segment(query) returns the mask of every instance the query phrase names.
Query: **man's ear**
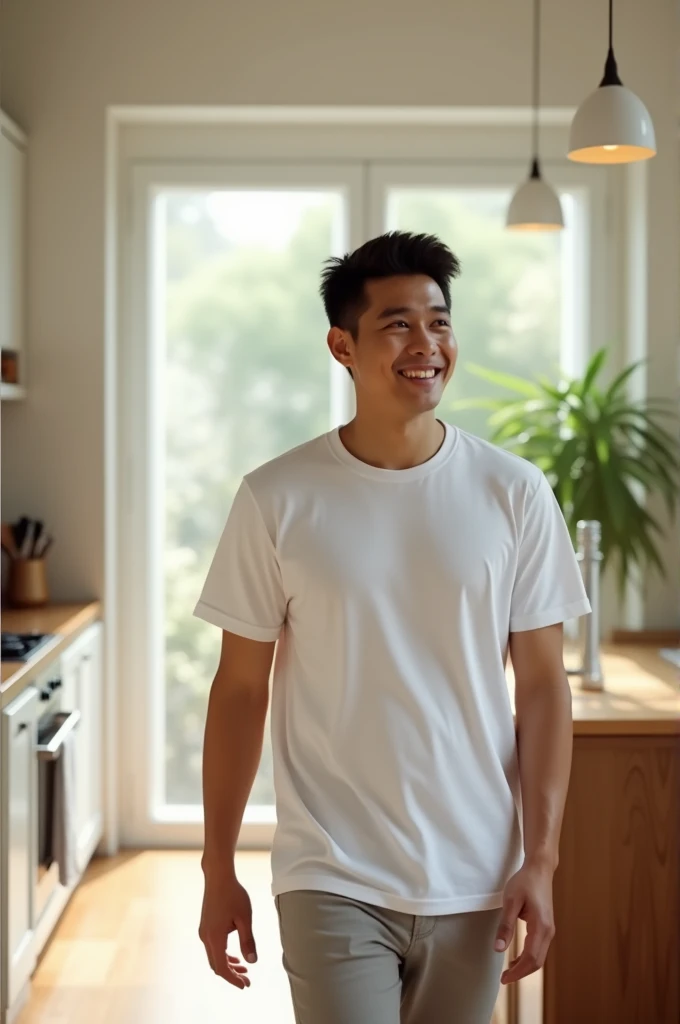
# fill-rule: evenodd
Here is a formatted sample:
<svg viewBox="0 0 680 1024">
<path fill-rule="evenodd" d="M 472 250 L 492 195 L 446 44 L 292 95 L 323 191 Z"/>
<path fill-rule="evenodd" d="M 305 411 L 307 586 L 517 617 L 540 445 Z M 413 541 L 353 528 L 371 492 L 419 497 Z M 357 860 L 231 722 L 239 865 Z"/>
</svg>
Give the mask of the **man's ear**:
<svg viewBox="0 0 680 1024">
<path fill-rule="evenodd" d="M 337 327 L 333 327 L 328 331 L 327 341 L 330 352 L 334 359 L 346 368 L 350 369 L 353 361 L 349 333 Z"/>
</svg>

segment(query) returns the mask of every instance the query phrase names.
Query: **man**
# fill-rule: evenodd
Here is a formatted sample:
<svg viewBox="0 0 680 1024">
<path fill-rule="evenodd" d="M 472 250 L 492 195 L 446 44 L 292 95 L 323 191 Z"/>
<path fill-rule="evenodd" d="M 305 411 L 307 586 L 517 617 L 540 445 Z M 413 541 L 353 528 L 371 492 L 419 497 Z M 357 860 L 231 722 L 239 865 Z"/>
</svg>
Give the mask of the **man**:
<svg viewBox="0 0 680 1024">
<path fill-rule="evenodd" d="M 522 953 L 503 974 L 503 983 L 515 981 L 542 967 L 553 932 L 552 885 L 571 760 L 572 733 L 570 691 L 562 662 L 562 623 L 590 610 L 564 520 L 543 474 L 532 465 L 437 419 L 435 412 L 456 365 L 457 347 L 451 324 L 450 282 L 459 272 L 458 260 L 436 237 L 394 233 L 372 240 L 350 255 L 327 262 L 322 285 L 331 355 L 350 371 L 357 394 L 354 420 L 248 474 L 237 494 L 196 613 L 223 630 L 222 655 L 210 695 L 204 751 L 205 891 L 200 931 L 213 971 L 241 989 L 249 984 L 246 966 L 226 952 L 228 934 L 236 929 L 245 961 L 256 960 L 249 897 L 236 877 L 234 858 L 239 827 L 260 759 L 274 647 L 278 644 L 272 691 L 272 727 L 278 824 L 271 857 L 284 960 L 299 1024 L 488 1024 L 497 997 L 504 956 L 520 916 L 529 930 Z M 516 732 L 504 669 L 509 651 L 516 679 Z"/>
</svg>

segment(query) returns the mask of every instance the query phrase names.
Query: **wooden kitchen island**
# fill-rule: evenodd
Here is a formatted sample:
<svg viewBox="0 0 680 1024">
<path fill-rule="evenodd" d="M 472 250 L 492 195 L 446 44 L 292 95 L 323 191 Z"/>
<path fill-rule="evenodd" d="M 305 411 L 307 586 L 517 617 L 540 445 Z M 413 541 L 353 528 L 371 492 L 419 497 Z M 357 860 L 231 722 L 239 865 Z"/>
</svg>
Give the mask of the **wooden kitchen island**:
<svg viewBox="0 0 680 1024">
<path fill-rule="evenodd" d="M 554 890 L 556 933 L 544 971 L 503 993 L 496 1021 L 509 1024 L 677 1024 L 680 1020 L 680 680 L 678 670 L 663 660 L 654 648 L 608 646 L 603 649 L 602 664 L 605 677 L 604 693 L 583 692 L 578 677 L 573 677 L 574 757 Z"/>
</svg>

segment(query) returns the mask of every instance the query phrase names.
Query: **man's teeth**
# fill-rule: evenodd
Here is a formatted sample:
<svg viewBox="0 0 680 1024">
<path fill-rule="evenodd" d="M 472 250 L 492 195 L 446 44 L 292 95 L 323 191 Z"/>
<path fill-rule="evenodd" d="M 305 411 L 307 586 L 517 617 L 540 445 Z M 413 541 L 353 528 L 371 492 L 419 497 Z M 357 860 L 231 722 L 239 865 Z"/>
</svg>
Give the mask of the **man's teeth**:
<svg viewBox="0 0 680 1024">
<path fill-rule="evenodd" d="M 408 378 L 431 378 L 435 376 L 436 372 L 435 368 L 420 370 L 402 370 L 401 374 Z"/>
</svg>

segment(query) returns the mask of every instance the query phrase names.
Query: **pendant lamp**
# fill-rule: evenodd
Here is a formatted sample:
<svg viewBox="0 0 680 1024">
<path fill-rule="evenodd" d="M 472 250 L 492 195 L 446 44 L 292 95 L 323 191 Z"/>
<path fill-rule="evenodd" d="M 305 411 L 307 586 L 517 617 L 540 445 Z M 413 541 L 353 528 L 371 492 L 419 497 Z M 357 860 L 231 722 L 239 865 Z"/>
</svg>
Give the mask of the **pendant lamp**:
<svg viewBox="0 0 680 1024">
<path fill-rule="evenodd" d="M 655 132 L 651 118 L 644 104 L 637 95 L 623 85 L 619 76 L 613 49 L 613 0 L 609 0 L 609 47 L 605 65 L 604 76 L 599 86 L 578 108 L 571 125 L 568 157 L 573 161 L 594 164 L 630 163 L 650 158 L 656 154 Z"/>
<path fill-rule="evenodd" d="M 512 199 L 508 210 L 506 224 L 509 229 L 529 231 L 553 231 L 561 229 L 564 225 L 560 200 L 553 188 L 546 182 L 541 173 L 538 149 L 539 129 L 538 125 L 539 107 L 540 61 L 540 0 L 534 0 L 533 49 L 533 90 L 532 105 L 533 109 L 532 146 L 533 153 L 529 178 L 519 186 Z"/>
</svg>

